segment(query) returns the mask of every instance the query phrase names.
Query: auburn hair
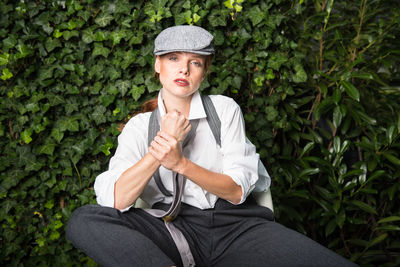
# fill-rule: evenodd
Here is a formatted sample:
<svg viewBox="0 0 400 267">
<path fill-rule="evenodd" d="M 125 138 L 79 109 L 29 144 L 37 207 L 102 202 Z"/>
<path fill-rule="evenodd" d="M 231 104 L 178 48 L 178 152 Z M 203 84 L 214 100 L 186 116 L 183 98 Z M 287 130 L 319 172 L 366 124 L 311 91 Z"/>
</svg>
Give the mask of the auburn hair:
<svg viewBox="0 0 400 267">
<path fill-rule="evenodd" d="M 155 110 L 158 106 L 158 97 L 151 99 L 144 102 L 141 106 L 140 110 L 136 112 L 132 115 L 132 117 L 137 115 L 138 114 L 142 113 L 151 112 Z M 126 123 L 128 119 L 128 117 L 123 124 L 122 122 L 118 127 L 118 129 L 121 133 Z"/>
<path fill-rule="evenodd" d="M 151 112 L 155 110 L 158 106 L 158 98 L 154 98 L 144 102 L 141 106 L 141 107 L 140 111 L 135 114 L 135 115 L 139 113 Z"/>
</svg>

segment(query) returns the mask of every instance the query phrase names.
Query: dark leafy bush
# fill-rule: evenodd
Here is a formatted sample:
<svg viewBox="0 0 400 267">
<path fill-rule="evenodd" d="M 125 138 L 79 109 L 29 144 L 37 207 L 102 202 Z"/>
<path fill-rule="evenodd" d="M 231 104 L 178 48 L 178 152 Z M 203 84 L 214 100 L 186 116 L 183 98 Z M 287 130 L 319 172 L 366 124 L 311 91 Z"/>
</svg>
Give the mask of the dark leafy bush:
<svg viewBox="0 0 400 267">
<path fill-rule="evenodd" d="M 95 265 L 90 259 L 72 247 L 64 238 L 65 224 L 74 208 L 95 202 L 93 184 L 96 175 L 106 169 L 109 158 L 115 149 L 119 126 L 146 100 L 155 96 L 160 86 L 152 74 L 154 37 L 164 28 L 176 24 L 195 24 L 209 29 L 216 38 L 217 53 L 209 75 L 201 90 L 207 93 L 229 95 L 241 105 L 245 116 L 249 138 L 255 143 L 273 179 L 272 192 L 278 221 L 309 236 L 359 264 L 395 266 L 400 263 L 400 213 L 399 209 L 400 181 L 400 93 L 399 56 L 400 16 L 396 1 L 275 0 L 271 1 L 241 0 L 219 1 L 215 0 L 199 1 L 161 0 L 144 1 L 112 0 L 20 1 L 5 0 L 0 2 L 0 162 L 1 236 L 0 264 L 6 266 L 68 266 Z"/>
</svg>

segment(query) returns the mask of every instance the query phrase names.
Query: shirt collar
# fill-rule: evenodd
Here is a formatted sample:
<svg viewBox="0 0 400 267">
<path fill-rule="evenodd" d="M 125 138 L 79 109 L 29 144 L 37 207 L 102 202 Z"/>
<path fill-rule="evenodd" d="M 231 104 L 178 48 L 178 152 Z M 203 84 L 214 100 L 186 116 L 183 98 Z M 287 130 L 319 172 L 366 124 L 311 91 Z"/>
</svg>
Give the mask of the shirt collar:
<svg viewBox="0 0 400 267">
<path fill-rule="evenodd" d="M 190 106 L 189 118 L 187 119 L 191 120 L 203 118 L 207 117 L 203 105 L 200 94 L 197 90 L 193 95 Z M 166 114 L 166 110 L 163 102 L 162 95 L 162 90 L 164 89 L 161 89 L 159 94 L 158 95 L 158 107 L 160 114 L 161 118 L 162 117 Z"/>
</svg>

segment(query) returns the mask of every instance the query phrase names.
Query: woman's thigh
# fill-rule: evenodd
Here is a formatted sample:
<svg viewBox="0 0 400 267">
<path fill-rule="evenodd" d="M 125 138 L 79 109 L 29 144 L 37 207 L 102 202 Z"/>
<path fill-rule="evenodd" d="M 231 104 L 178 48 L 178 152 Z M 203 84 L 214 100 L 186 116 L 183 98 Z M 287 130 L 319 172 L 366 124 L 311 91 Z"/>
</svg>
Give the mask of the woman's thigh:
<svg viewBox="0 0 400 267">
<path fill-rule="evenodd" d="M 356 266 L 356 265 L 307 237 L 297 232 L 287 228 L 273 221 L 265 221 L 265 223 L 257 225 L 238 236 L 234 242 L 218 257 L 214 261 L 214 266 L 275 266 Z"/>
<path fill-rule="evenodd" d="M 105 266 L 163 266 L 180 265 L 180 256 L 172 239 L 162 220 L 154 217 L 139 209 L 132 209 L 123 213 L 116 209 L 94 205 L 88 205 L 79 208 L 73 213 L 68 223 L 66 231 L 68 239 L 78 248 L 99 263 Z"/>
</svg>

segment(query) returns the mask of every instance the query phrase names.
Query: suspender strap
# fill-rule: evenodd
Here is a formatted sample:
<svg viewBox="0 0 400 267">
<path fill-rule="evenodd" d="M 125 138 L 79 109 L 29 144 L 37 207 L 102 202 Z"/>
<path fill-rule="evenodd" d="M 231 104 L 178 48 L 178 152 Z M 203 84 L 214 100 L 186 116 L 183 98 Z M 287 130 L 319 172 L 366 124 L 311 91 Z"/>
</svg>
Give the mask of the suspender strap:
<svg viewBox="0 0 400 267">
<path fill-rule="evenodd" d="M 153 140 L 157 133 L 160 129 L 160 124 L 158 118 L 158 108 L 151 113 L 149 124 L 148 127 L 148 146 L 150 146 L 150 144 Z M 166 189 L 162 182 L 160 176 L 158 168 L 154 174 L 153 173 L 154 179 L 160 191 L 166 196 L 172 196 L 170 192 Z"/>
<path fill-rule="evenodd" d="M 181 199 L 183 194 L 186 181 L 186 177 L 174 172 L 173 173 L 173 200 L 171 205 L 167 211 L 155 209 L 143 209 L 148 213 L 155 217 L 162 218 L 164 221 L 165 225 L 176 245 L 180 254 L 184 267 L 195 266 L 195 262 L 188 243 L 185 237 L 179 229 L 174 226 L 172 222 L 178 214 L 180 209 Z M 149 123 L 148 140 L 149 145 L 157 134 L 157 133 L 160 128 L 158 117 L 158 109 L 152 112 Z M 191 129 L 185 138 L 182 145 L 182 150 L 194 137 L 199 121 L 200 120 L 191 120 Z M 158 169 L 153 176 L 159 189 L 164 195 L 171 196 L 171 195 L 163 184 L 159 174 Z"/>
<path fill-rule="evenodd" d="M 179 212 L 181 200 L 186 182 L 186 177 L 174 172 L 173 175 L 173 201 L 168 211 L 153 209 L 143 209 L 148 213 L 159 218 L 163 218 L 165 224 L 179 251 L 184 267 L 195 266 L 195 262 L 186 239 L 180 230 L 173 225 L 172 221 L 175 219 Z M 202 96 L 202 101 L 207 117 L 207 121 L 211 129 L 215 139 L 218 145 L 221 146 L 221 123 L 214 106 L 209 96 Z M 148 145 L 150 145 L 160 128 L 158 108 L 151 113 L 148 130 Z M 186 137 L 182 145 L 184 148 L 194 137 L 199 121 L 200 120 L 192 120 L 191 123 L 192 128 Z M 163 194 L 170 197 L 171 195 L 162 183 L 158 169 L 153 176 L 158 187 Z"/>
<path fill-rule="evenodd" d="M 201 96 L 202 101 L 207 117 L 207 121 L 216 141 L 216 142 L 221 148 L 221 122 L 216 111 L 211 99 L 208 95 L 203 95 L 205 96 Z"/>
</svg>

